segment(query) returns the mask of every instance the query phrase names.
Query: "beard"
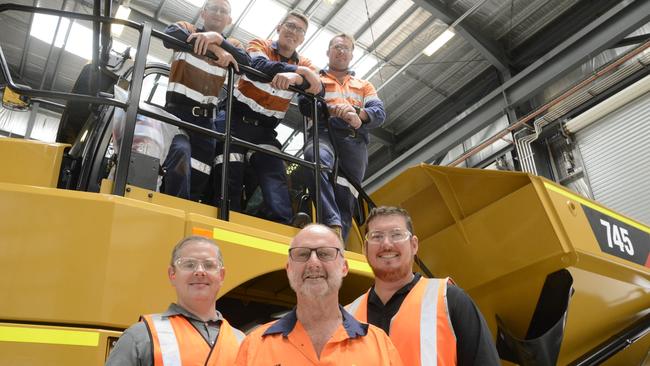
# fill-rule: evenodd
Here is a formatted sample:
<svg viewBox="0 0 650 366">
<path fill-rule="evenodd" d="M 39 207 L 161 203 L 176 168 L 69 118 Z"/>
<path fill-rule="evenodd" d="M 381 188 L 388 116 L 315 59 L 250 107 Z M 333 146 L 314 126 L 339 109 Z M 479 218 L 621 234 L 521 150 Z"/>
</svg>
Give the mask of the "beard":
<svg viewBox="0 0 650 366">
<path fill-rule="evenodd" d="M 402 279 L 408 276 L 412 273 L 413 261 L 410 261 L 409 263 L 399 267 L 395 268 L 386 269 L 373 266 L 371 268 L 376 278 L 386 282 L 394 282 Z"/>
<path fill-rule="evenodd" d="M 322 280 L 316 281 L 310 280 L 296 275 L 289 277 L 289 282 L 291 287 L 297 295 L 298 294 L 308 297 L 324 297 L 332 293 L 338 292 L 342 284 L 342 277 L 336 276 L 330 276 L 326 275 Z"/>
</svg>

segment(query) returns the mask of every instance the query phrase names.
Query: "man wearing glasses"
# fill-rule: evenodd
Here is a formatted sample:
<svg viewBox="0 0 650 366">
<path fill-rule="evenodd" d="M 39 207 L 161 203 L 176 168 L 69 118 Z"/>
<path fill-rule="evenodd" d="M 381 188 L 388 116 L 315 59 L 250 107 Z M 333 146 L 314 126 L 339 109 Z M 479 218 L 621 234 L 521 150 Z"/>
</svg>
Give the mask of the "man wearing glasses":
<svg viewBox="0 0 650 366">
<path fill-rule="evenodd" d="M 203 22 L 203 27 L 199 28 L 187 22 L 178 22 L 167 27 L 165 33 L 181 41 L 194 43 L 193 53 L 181 50 L 171 43 L 163 42 L 166 47 L 174 49 L 166 96 L 166 105 L 165 109 L 182 120 L 215 131 L 216 108 L 219 101 L 218 96 L 224 83 L 228 65 L 232 64 L 237 68 L 238 63 L 247 64 L 248 57 L 243 48 L 234 47 L 242 45 L 236 40 L 225 40 L 221 33 L 232 21 L 230 3 L 226 0 L 209 0 L 199 14 Z M 181 129 L 173 139 L 165 160 L 162 165 L 165 172 L 161 191 L 167 194 L 197 201 L 207 199 L 203 196 L 209 182 L 211 165 L 214 157 L 215 142 L 213 138 L 194 132 Z M 217 57 L 216 61 L 205 56 L 209 50 Z"/>
<path fill-rule="evenodd" d="M 285 366 L 322 365 L 402 365 L 399 355 L 387 335 L 377 327 L 360 323 L 339 305 L 338 294 L 343 278 L 347 275 L 348 269 L 347 261 L 343 256 L 343 246 L 338 235 L 328 227 L 317 224 L 310 224 L 300 231 L 291 242 L 286 269 L 290 285 L 296 294 L 297 304 L 293 310 L 277 321 L 261 326 L 247 336 L 242 344 L 235 365 L 281 365 Z"/>
<path fill-rule="evenodd" d="M 499 358 L 489 329 L 483 317 L 469 296 L 448 279 L 427 279 L 412 272 L 413 262 L 418 249 L 418 238 L 413 233 L 413 223 L 407 211 L 396 207 L 379 207 L 371 210 L 367 220 L 367 231 L 364 253 L 375 275 L 375 285 L 346 308 L 361 321 L 366 321 L 383 329 L 393 341 L 406 365 L 500 365 Z"/>
<path fill-rule="evenodd" d="M 111 366 L 138 365 L 233 365 L 239 345 L 244 336 L 242 332 L 232 327 L 228 323 L 216 309 L 216 299 L 225 275 L 225 270 L 220 250 L 212 240 L 198 236 L 190 236 L 180 241 L 173 249 L 168 274 L 169 279 L 177 294 L 177 303 L 172 303 L 164 313 L 141 316 L 141 321 L 131 326 L 124 332 L 111 352 L 106 364 Z"/>
<path fill-rule="evenodd" d="M 250 41 L 247 50 L 251 59 L 250 66 L 272 77 L 272 81 L 262 80 L 252 75 L 243 75 L 234 91 L 232 115 L 232 135 L 256 144 L 279 152 L 282 146 L 276 138 L 277 134 L 275 130 L 287 111 L 295 93 L 287 88 L 294 86 L 313 94 L 320 93 L 322 86 L 310 60 L 297 54 L 296 49 L 304 40 L 308 24 L 307 18 L 300 13 L 293 11 L 288 13 L 276 28 L 279 36 L 277 41 L 256 39 Z M 229 183 L 230 209 L 241 212 L 242 208 L 241 202 L 244 183 L 244 177 L 246 162 L 252 167 L 262 192 L 266 211 L 265 218 L 287 224 L 291 223 L 293 215 L 288 189 L 284 163 L 281 159 L 262 153 L 257 153 L 244 147 L 232 145 L 229 157 L 230 164 Z M 217 156 L 214 160 L 216 203 L 220 203 L 221 181 L 220 174 L 223 162 L 223 143 L 217 143 Z M 225 113 L 221 112 L 218 118 L 218 130 L 224 131 Z"/>
<path fill-rule="evenodd" d="M 319 155 L 322 163 L 335 171 L 334 151 L 338 151 L 338 169 L 339 173 L 334 184 L 327 177 L 327 173 L 321 173 L 321 200 L 324 223 L 340 232 L 345 242 L 351 226 L 352 216 L 355 211 L 358 193 L 353 184 L 360 185 L 365 173 L 368 161 L 367 148 L 369 141 L 369 130 L 380 126 L 384 121 L 386 116 L 383 103 L 378 97 L 374 87 L 369 81 L 357 78 L 349 66 L 353 58 L 354 38 L 346 34 L 339 34 L 330 39 L 327 55 L 329 59 L 328 67 L 320 72 L 325 91 L 326 108 L 319 108 Z M 310 102 L 305 98 L 300 98 L 301 112 L 305 115 L 311 115 Z M 310 142 L 305 148 L 305 158 L 314 161 L 313 147 Z M 330 131 L 327 122 L 329 117 Z"/>
</svg>

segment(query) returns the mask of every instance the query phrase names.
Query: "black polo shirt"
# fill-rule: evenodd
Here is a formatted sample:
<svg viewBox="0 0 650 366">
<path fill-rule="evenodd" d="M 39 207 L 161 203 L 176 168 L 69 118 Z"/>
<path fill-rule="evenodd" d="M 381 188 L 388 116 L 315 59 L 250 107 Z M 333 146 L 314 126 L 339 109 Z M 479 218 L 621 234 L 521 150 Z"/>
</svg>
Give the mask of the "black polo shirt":
<svg viewBox="0 0 650 366">
<path fill-rule="evenodd" d="M 459 366 L 472 365 L 500 365 L 499 358 L 489 329 L 481 313 L 468 295 L 460 288 L 454 285 L 449 285 L 447 291 L 447 302 L 451 320 L 457 343 L 457 358 Z M 389 335 L 390 321 L 396 314 L 405 298 L 420 278 L 421 274 L 415 274 L 412 281 L 400 289 L 384 305 L 376 293 L 373 286 L 370 291 L 368 299 L 368 310 L 367 314 L 369 323 L 381 328 Z"/>
</svg>

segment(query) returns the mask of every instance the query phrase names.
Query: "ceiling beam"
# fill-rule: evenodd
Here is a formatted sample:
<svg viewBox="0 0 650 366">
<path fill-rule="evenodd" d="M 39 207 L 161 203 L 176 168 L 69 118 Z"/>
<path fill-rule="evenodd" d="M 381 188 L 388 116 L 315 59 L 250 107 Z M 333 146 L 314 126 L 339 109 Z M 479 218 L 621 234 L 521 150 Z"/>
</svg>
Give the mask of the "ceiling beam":
<svg viewBox="0 0 650 366">
<path fill-rule="evenodd" d="M 420 162 L 428 162 L 438 158 L 504 114 L 507 108 L 524 102 L 573 69 L 614 44 L 650 20 L 650 1 L 645 1 L 621 2 L 591 22 L 579 31 L 573 34 L 538 60 L 494 90 L 480 101 L 444 124 L 446 128 L 441 128 L 425 138 L 364 181 L 363 185 L 368 192 L 372 192 L 405 169 Z M 415 123 L 426 123 L 426 121 L 419 121 Z"/>
<path fill-rule="evenodd" d="M 508 74 L 510 61 L 498 43 L 483 36 L 470 25 L 461 23 L 454 27 L 455 31 L 459 34 L 476 49 L 480 52 L 480 54 L 501 72 Z M 435 17 L 447 24 L 451 24 L 460 17 L 460 14 L 456 14 L 453 10 L 436 1 L 430 0 L 413 0 L 415 4 L 420 6 L 431 13 Z"/>
</svg>

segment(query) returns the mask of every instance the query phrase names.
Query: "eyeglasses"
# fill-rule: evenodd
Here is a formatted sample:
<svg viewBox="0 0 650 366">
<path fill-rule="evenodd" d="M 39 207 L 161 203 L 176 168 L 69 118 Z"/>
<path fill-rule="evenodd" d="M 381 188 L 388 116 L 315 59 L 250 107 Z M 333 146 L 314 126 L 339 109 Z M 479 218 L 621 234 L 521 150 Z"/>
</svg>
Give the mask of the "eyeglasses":
<svg viewBox="0 0 650 366">
<path fill-rule="evenodd" d="M 293 23 L 287 22 L 286 22 L 282 24 L 287 30 L 293 33 L 298 34 L 303 36 L 306 34 L 306 30 Z"/>
<path fill-rule="evenodd" d="M 386 238 L 392 243 L 398 243 L 409 239 L 413 235 L 408 231 L 398 230 L 394 230 L 388 233 L 379 231 L 368 232 L 365 237 L 369 244 L 379 244 L 383 243 Z"/>
<path fill-rule="evenodd" d="M 351 53 L 352 51 L 352 49 L 344 46 L 342 45 L 336 45 L 331 47 L 333 49 L 334 49 L 339 52 L 344 53 Z"/>
<path fill-rule="evenodd" d="M 175 263 L 178 268 L 183 271 L 189 272 L 193 272 L 198 271 L 200 266 L 205 272 L 217 272 L 221 269 L 221 265 L 218 259 L 214 258 L 208 259 L 204 259 L 200 260 L 195 258 L 184 257 L 176 260 Z"/>
<path fill-rule="evenodd" d="M 204 10 L 208 11 L 223 15 L 230 15 L 230 9 L 216 5 L 208 5 L 210 6 L 205 6 Z"/>
<path fill-rule="evenodd" d="M 297 262 L 307 262 L 311 257 L 311 252 L 316 252 L 317 258 L 321 261 L 325 262 L 334 261 L 342 249 L 335 247 L 320 247 L 316 248 L 298 247 L 294 247 L 289 249 L 289 255 L 291 259 Z"/>
</svg>

